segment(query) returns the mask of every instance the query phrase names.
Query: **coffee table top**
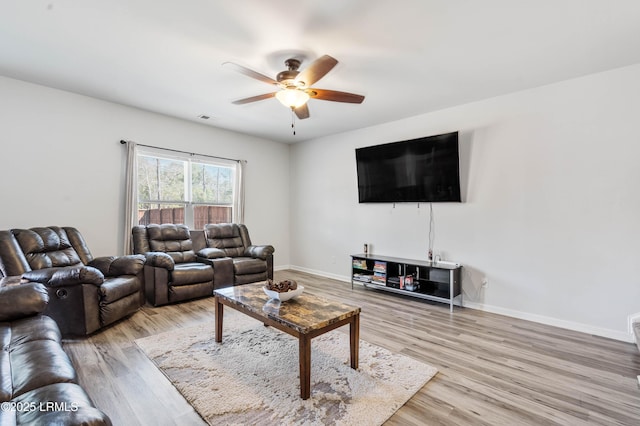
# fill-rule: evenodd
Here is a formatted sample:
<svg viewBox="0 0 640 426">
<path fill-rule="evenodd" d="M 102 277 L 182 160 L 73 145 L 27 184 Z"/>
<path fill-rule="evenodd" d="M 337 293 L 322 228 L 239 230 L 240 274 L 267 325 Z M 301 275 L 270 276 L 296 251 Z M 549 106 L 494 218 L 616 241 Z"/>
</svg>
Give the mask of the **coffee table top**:
<svg viewBox="0 0 640 426">
<path fill-rule="evenodd" d="M 295 298 L 285 302 L 270 299 L 264 292 L 264 282 L 255 283 L 229 287 L 215 290 L 214 294 L 230 303 L 244 308 L 256 314 L 270 319 L 302 333 L 306 333 L 326 327 L 331 324 L 359 314 L 362 309 L 305 293 Z"/>
</svg>

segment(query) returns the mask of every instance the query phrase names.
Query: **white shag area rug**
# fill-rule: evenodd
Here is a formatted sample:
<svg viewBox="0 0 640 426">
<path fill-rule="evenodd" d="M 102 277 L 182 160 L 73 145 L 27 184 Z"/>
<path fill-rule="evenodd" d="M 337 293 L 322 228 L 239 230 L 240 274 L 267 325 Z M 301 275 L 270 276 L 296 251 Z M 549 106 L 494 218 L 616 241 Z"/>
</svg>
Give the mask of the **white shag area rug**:
<svg viewBox="0 0 640 426">
<path fill-rule="evenodd" d="M 205 421 L 212 425 L 380 425 L 388 419 L 437 373 L 437 369 L 406 356 L 398 354 L 360 340 L 359 369 L 354 371 L 349 365 L 349 337 L 344 331 L 336 330 L 312 339 L 311 396 L 308 400 L 300 399 L 298 352 L 298 340 L 242 314 L 228 310 L 225 313 L 222 344 L 214 341 L 214 323 L 186 328 L 136 340 L 137 344 L 181 393 Z"/>
</svg>

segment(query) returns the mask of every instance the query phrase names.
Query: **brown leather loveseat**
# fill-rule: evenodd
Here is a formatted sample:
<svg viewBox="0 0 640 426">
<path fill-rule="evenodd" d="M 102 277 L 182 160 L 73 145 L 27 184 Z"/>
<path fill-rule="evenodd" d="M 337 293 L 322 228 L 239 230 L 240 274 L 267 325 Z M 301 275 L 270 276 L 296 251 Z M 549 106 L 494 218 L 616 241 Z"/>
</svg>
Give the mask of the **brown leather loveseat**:
<svg viewBox="0 0 640 426">
<path fill-rule="evenodd" d="M 19 277 L 0 279 L 0 402 L 2 406 L 0 413 L 0 425 L 111 425 L 110 419 L 102 412 L 95 407 L 87 394 L 77 383 L 77 376 L 69 358 L 62 348 L 60 331 L 55 322 L 49 317 L 39 314 L 45 310 L 49 297 L 47 289 L 41 284 L 33 283 L 19 284 Z M 7 284 L 11 281 L 16 284 Z"/>
<path fill-rule="evenodd" d="M 45 313 L 55 320 L 63 335 L 86 335 L 129 315 L 138 310 L 144 301 L 142 283 L 144 256 L 93 257 L 79 231 L 75 228 L 51 226 L 27 229 L 13 229 L 9 231 L 0 231 L 0 277 L 19 276 L 24 280 L 44 284 L 49 292 L 50 300 Z"/>
</svg>

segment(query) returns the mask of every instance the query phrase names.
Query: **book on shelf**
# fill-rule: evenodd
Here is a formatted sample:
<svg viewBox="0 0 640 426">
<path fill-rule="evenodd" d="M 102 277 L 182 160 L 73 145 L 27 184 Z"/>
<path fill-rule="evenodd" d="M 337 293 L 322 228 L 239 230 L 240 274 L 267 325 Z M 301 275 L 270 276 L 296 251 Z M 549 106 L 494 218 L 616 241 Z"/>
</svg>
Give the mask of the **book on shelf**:
<svg viewBox="0 0 640 426">
<path fill-rule="evenodd" d="M 387 269 L 387 265 L 386 262 L 379 261 L 375 261 L 374 268 L 373 270 L 377 272 L 386 273 Z"/>
<path fill-rule="evenodd" d="M 354 273 L 356 274 L 353 274 L 353 279 L 357 281 L 364 282 L 371 282 L 371 275 Z"/>
<path fill-rule="evenodd" d="M 356 259 L 354 259 L 352 263 L 353 263 L 353 268 L 360 269 L 365 269 L 366 271 L 367 267 L 366 260 Z"/>
<path fill-rule="evenodd" d="M 382 285 L 386 284 L 386 275 L 379 272 L 374 272 L 374 274 L 372 277 L 372 282 L 375 283 L 384 284 Z"/>
</svg>

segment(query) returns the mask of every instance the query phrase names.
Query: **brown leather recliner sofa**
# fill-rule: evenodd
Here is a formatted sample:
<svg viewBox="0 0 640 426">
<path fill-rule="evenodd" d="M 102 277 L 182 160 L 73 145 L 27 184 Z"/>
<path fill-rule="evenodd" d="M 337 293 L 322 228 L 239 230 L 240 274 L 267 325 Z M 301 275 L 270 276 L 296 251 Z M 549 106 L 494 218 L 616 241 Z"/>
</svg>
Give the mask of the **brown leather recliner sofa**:
<svg viewBox="0 0 640 426">
<path fill-rule="evenodd" d="M 27 229 L 13 229 L 9 231 L 0 231 L 0 274 L 5 277 L 20 276 L 23 280 L 45 284 L 50 297 L 45 313 L 55 320 L 63 335 L 83 335 L 90 334 L 137 311 L 144 302 L 143 285 L 143 276 L 144 256 L 93 257 L 79 231 L 75 228 L 51 226 Z"/>
<path fill-rule="evenodd" d="M 224 277 L 216 277 L 216 259 L 206 260 L 205 255 L 195 251 L 189 228 L 185 225 L 179 224 L 152 224 L 145 226 L 139 225 L 132 228 L 134 252 L 145 256 L 146 260 L 144 268 L 145 294 L 147 299 L 152 305 L 157 306 L 189 300 L 213 295 L 214 281 L 219 284 L 224 282 Z"/>
<path fill-rule="evenodd" d="M 273 279 L 273 259 L 274 247 L 270 245 L 253 245 L 251 241 L 247 227 L 243 224 L 229 223 L 205 225 L 204 232 L 207 248 L 200 251 L 203 256 L 208 259 L 216 258 L 218 262 L 214 268 L 225 268 L 225 280 L 237 285 Z M 222 270 L 218 275 L 223 276 Z"/>
<path fill-rule="evenodd" d="M 36 283 L 19 284 L 20 278 L 0 279 L 0 402 L 2 406 L 0 413 L 0 425 L 112 425 L 109 417 L 95 407 L 87 394 L 77 383 L 77 375 L 67 355 L 62 349 L 60 331 L 54 319 L 40 314 L 45 310 L 49 296 L 46 286 Z M 12 280 L 15 285 L 7 283 Z"/>
<path fill-rule="evenodd" d="M 205 231 L 192 231 L 184 224 L 151 224 L 134 226 L 132 231 L 135 254 L 144 254 L 146 258 L 144 269 L 145 292 L 148 301 L 155 306 L 179 302 L 212 295 L 214 289 L 264 280 L 273 277 L 273 247 L 269 245 L 258 246 L 252 245 L 245 225 L 232 224 L 206 225 Z"/>
</svg>

